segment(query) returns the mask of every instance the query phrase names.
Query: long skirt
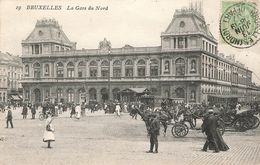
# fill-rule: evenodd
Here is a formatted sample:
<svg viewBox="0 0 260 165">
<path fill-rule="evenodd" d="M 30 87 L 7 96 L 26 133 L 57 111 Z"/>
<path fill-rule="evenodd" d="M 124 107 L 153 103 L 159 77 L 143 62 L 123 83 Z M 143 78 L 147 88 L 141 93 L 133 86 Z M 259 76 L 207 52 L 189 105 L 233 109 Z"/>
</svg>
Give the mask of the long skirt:
<svg viewBox="0 0 260 165">
<path fill-rule="evenodd" d="M 218 130 L 220 129 L 217 129 L 216 140 L 218 147 L 220 151 L 227 151 L 229 148 L 227 144 L 225 143 L 220 131 Z"/>
<path fill-rule="evenodd" d="M 45 130 L 44 133 L 43 140 L 44 142 L 51 141 L 55 141 L 54 131 L 53 133 L 53 131 L 49 131 Z"/>
</svg>

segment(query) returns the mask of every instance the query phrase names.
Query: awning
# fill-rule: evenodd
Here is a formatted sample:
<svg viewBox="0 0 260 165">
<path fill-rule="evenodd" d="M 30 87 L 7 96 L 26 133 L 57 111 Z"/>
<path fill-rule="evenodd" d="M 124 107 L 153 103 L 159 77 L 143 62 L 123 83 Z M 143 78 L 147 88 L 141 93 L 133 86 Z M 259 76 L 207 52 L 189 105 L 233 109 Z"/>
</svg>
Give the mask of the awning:
<svg viewBox="0 0 260 165">
<path fill-rule="evenodd" d="M 244 98 L 244 96 L 236 95 L 207 95 L 211 97 L 222 98 Z"/>
<path fill-rule="evenodd" d="M 125 89 L 119 92 L 124 93 L 135 93 L 140 94 L 145 93 L 149 93 L 149 90 L 146 88 L 129 88 Z"/>
<path fill-rule="evenodd" d="M 11 99 L 15 101 L 20 101 L 22 99 L 17 95 L 11 95 Z"/>
</svg>

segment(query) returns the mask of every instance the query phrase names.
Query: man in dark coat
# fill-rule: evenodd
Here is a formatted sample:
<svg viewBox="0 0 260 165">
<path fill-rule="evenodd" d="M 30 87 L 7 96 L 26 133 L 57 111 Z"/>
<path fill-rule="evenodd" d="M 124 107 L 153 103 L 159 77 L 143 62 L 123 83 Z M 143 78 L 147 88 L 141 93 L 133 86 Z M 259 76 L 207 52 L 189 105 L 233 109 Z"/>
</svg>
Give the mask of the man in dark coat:
<svg viewBox="0 0 260 165">
<path fill-rule="evenodd" d="M 34 103 L 31 107 L 32 120 L 33 119 L 35 119 L 36 109 L 36 107 Z"/>
<path fill-rule="evenodd" d="M 13 128 L 12 117 L 13 119 L 12 114 L 12 112 L 9 106 L 8 109 L 8 110 L 6 118 L 7 119 L 6 124 L 7 124 L 6 128 L 8 128 L 8 124 L 10 121 L 11 128 Z"/>
<path fill-rule="evenodd" d="M 23 119 L 26 119 L 27 118 L 28 108 L 26 104 L 23 106 L 22 115 L 23 115 Z"/>
<path fill-rule="evenodd" d="M 204 145 L 202 150 L 205 151 L 207 151 L 207 148 L 212 149 L 214 148 L 214 152 L 216 153 L 219 152 L 219 148 L 217 144 L 217 123 L 218 119 L 217 118 L 213 113 L 214 113 L 213 109 L 209 109 L 211 110 L 208 110 L 208 116 L 205 116 L 203 121 L 202 128 L 202 132 L 205 132 L 206 136 L 207 134 L 207 139 Z"/>
<path fill-rule="evenodd" d="M 160 124 L 158 116 L 153 114 L 151 117 L 150 125 L 149 126 L 150 142 L 150 150 L 146 152 L 149 153 L 153 153 L 153 149 L 155 145 L 155 149 L 154 153 L 158 153 L 158 138 L 157 138 L 159 134 L 160 130 Z"/>
</svg>

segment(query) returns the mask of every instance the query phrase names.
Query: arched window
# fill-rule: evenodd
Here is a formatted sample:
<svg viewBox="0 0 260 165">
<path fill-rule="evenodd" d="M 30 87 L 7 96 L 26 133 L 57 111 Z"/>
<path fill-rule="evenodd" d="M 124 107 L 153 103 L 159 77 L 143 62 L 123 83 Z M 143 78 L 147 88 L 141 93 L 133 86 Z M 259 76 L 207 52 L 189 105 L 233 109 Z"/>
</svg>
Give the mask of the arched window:
<svg viewBox="0 0 260 165">
<path fill-rule="evenodd" d="M 169 74 L 170 72 L 170 63 L 167 59 L 164 63 L 164 74 Z"/>
<path fill-rule="evenodd" d="M 101 77 L 108 77 L 109 75 L 109 62 L 105 60 L 103 62 L 102 60 L 101 67 Z"/>
<path fill-rule="evenodd" d="M 78 77 L 84 77 L 85 75 L 86 63 L 82 61 L 80 63 L 79 61 L 78 68 Z"/>
<path fill-rule="evenodd" d="M 40 65 L 37 61 L 36 64 L 35 62 L 33 66 L 34 72 L 34 78 L 40 78 L 41 76 L 41 72 Z"/>
<path fill-rule="evenodd" d="M 91 101 L 95 100 L 96 102 L 97 96 L 97 92 L 95 88 L 91 88 L 89 91 L 89 98 Z"/>
<path fill-rule="evenodd" d="M 90 77 L 93 77 L 91 78 L 96 77 L 97 77 L 97 66 L 98 66 L 96 61 L 91 61 L 89 65 L 90 73 Z"/>
<path fill-rule="evenodd" d="M 137 64 L 137 69 L 138 77 L 144 77 L 145 75 L 145 73 L 146 69 L 145 71 L 146 65 L 146 64 L 144 60 L 142 59 L 138 61 Z"/>
<path fill-rule="evenodd" d="M 72 89 L 68 89 L 67 94 L 68 92 L 68 101 L 69 103 L 74 102 L 74 90 Z"/>
<path fill-rule="evenodd" d="M 24 75 L 25 77 L 29 77 L 29 65 L 25 65 L 25 70 Z"/>
<path fill-rule="evenodd" d="M 177 76 L 181 76 L 185 75 L 185 60 L 181 58 L 178 58 L 175 63 L 176 65 L 176 74 Z"/>
<path fill-rule="evenodd" d="M 127 60 L 125 63 L 125 77 L 133 77 L 133 61 L 131 60 Z"/>
<path fill-rule="evenodd" d="M 64 75 L 64 67 L 62 62 L 60 62 L 56 64 L 56 71 L 57 77 L 63 77 Z"/>
<path fill-rule="evenodd" d="M 193 73 L 196 73 L 196 60 L 192 60 L 191 63 L 191 71 L 189 72 Z"/>
<path fill-rule="evenodd" d="M 117 60 L 115 62 L 114 60 L 113 67 L 113 77 L 121 77 L 121 61 Z"/>
<path fill-rule="evenodd" d="M 45 64 L 44 67 L 44 74 L 45 76 L 49 76 L 49 64 Z"/>
<path fill-rule="evenodd" d="M 159 72 L 159 61 L 155 59 L 152 59 L 150 62 L 150 75 L 153 76 L 158 76 Z"/>
<path fill-rule="evenodd" d="M 175 91 L 177 99 L 178 98 L 185 98 L 185 93 L 183 88 L 177 88 Z"/>
<path fill-rule="evenodd" d="M 35 90 L 34 88 L 34 100 L 35 98 L 34 102 L 36 103 L 40 103 L 41 101 L 41 93 L 40 89 L 36 88 Z"/>
<path fill-rule="evenodd" d="M 57 97 L 58 101 L 57 99 L 58 103 L 61 99 L 62 97 L 63 99 L 63 93 L 62 89 L 58 88 L 57 91 L 57 95 L 58 99 Z"/>
<path fill-rule="evenodd" d="M 75 74 L 74 69 L 75 71 L 74 64 L 71 62 L 69 62 L 67 65 L 67 77 L 71 78 L 74 77 Z"/>
</svg>

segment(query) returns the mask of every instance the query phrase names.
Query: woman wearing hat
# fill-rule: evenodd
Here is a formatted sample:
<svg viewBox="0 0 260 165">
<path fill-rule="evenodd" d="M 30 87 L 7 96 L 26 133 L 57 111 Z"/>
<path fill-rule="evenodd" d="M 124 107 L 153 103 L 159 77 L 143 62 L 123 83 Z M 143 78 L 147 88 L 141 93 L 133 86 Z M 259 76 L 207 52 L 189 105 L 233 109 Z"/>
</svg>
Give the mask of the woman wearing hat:
<svg viewBox="0 0 260 165">
<path fill-rule="evenodd" d="M 52 124 L 53 119 L 51 113 L 48 113 L 48 116 L 46 120 L 45 129 L 43 139 L 43 141 L 48 143 L 48 148 L 51 148 L 50 143 L 53 141 L 55 141 L 54 132 L 54 128 Z"/>
</svg>

